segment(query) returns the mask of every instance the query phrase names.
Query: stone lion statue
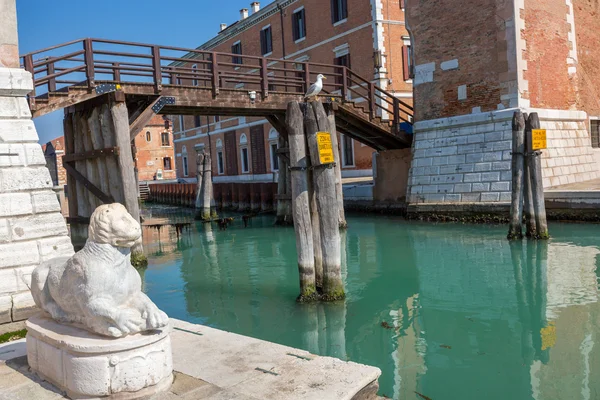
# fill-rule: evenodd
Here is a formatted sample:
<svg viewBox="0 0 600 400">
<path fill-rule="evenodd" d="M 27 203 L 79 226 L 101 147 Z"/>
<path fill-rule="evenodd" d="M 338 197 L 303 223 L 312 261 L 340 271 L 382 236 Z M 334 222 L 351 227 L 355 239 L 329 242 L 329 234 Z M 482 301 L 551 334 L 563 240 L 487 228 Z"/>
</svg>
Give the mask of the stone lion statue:
<svg viewBox="0 0 600 400">
<path fill-rule="evenodd" d="M 79 324 L 89 331 L 106 336 L 119 337 L 148 330 L 162 328 L 168 324 L 168 318 L 141 290 L 141 278 L 130 262 L 131 249 L 141 238 L 141 226 L 127 211 L 123 205 L 116 203 L 98 207 L 91 216 L 88 238 L 84 248 L 71 257 L 57 258 L 43 263 L 33 271 L 31 291 L 37 306 L 50 314 L 52 318 L 60 322 Z"/>
</svg>

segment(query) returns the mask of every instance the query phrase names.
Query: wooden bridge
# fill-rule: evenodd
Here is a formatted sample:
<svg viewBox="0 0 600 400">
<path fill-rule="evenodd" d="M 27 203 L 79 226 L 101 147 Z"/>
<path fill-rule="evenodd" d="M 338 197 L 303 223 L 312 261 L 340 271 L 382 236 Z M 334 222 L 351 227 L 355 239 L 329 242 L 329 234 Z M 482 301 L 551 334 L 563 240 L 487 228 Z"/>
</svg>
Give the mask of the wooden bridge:
<svg viewBox="0 0 600 400">
<path fill-rule="evenodd" d="M 81 103 L 104 103 L 103 99 L 108 93 L 127 104 L 131 135 L 135 135 L 155 113 L 177 115 L 253 116 L 267 118 L 275 128 L 285 135 L 285 111 L 289 101 L 301 99 L 318 74 L 323 74 L 326 78 L 322 101 L 330 103 L 335 111 L 337 130 L 377 150 L 409 148 L 412 141 L 411 131 L 413 108 L 389 92 L 375 85 L 372 81 L 359 76 L 347 67 L 326 64 L 301 62 L 173 47 L 98 39 L 83 39 L 62 44 L 26 54 L 22 58 L 22 66 L 34 76 L 34 89 L 27 98 L 34 118 L 66 107 L 76 111 Z"/>
</svg>

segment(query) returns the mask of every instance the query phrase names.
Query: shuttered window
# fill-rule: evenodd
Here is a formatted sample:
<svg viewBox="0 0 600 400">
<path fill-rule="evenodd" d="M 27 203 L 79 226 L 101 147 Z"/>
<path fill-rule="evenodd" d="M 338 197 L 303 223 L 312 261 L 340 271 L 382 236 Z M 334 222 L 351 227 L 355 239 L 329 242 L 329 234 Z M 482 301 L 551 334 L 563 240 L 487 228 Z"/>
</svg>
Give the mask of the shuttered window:
<svg viewBox="0 0 600 400">
<path fill-rule="evenodd" d="M 348 68 L 351 68 L 350 60 L 350 56 L 349 54 L 345 54 L 345 55 L 338 57 L 337 56 L 334 60 L 334 64 L 340 66 L 344 66 Z M 336 74 L 338 74 L 338 76 L 336 76 L 336 83 L 339 84 L 343 84 L 343 77 L 341 76 L 343 72 L 341 68 L 336 70 Z"/>
<path fill-rule="evenodd" d="M 263 56 L 272 53 L 273 49 L 272 40 L 272 31 L 270 26 L 261 30 L 260 33 L 261 52 Z"/>
<path fill-rule="evenodd" d="M 231 53 L 233 54 L 237 54 L 241 55 L 242 53 L 242 46 L 240 41 L 232 45 Z M 232 63 L 237 64 L 242 64 L 243 62 L 242 57 L 234 57 L 236 56 L 232 57 Z"/>
<path fill-rule="evenodd" d="M 265 152 L 264 129 L 264 125 L 258 125 L 250 128 L 250 143 L 252 162 L 252 170 L 254 174 L 266 174 L 266 156 Z"/>
<path fill-rule="evenodd" d="M 293 29 L 293 40 L 296 41 L 306 37 L 306 26 L 305 13 L 305 9 L 302 9 L 295 12 L 292 17 Z"/>
<path fill-rule="evenodd" d="M 347 18 L 348 14 L 347 5 L 347 0 L 331 0 L 331 4 L 332 22 L 334 24 Z"/>
<path fill-rule="evenodd" d="M 403 78 L 405 81 L 409 80 L 413 78 L 413 72 L 412 53 L 412 49 L 410 45 L 405 45 L 402 47 L 403 67 Z"/>
<path fill-rule="evenodd" d="M 236 154 L 237 154 L 236 135 L 236 131 L 233 131 L 224 133 L 225 150 L 226 156 L 225 160 L 226 170 L 227 175 L 238 175 L 238 166 Z"/>
</svg>

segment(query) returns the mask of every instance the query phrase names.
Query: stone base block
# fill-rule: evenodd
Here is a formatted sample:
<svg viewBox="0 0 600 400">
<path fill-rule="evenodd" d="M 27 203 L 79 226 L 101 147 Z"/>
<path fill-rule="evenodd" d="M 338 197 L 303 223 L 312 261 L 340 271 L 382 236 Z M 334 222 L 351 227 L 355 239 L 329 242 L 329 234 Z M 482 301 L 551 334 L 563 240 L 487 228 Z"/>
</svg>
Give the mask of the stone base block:
<svg viewBox="0 0 600 400">
<path fill-rule="evenodd" d="M 49 381 L 73 399 L 137 399 L 155 394 L 169 389 L 173 379 L 173 367 L 170 335 L 171 327 L 117 339 L 96 335 L 75 326 L 60 324 L 41 313 L 30 318 L 27 322 L 27 356 L 30 367 L 43 379 Z"/>
</svg>

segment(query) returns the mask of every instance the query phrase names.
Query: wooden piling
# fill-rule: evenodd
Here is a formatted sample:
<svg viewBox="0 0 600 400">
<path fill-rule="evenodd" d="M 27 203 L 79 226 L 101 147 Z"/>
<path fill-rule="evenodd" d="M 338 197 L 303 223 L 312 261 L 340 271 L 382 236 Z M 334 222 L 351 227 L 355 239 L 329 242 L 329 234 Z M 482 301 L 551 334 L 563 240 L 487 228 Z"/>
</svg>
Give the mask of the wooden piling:
<svg viewBox="0 0 600 400">
<path fill-rule="evenodd" d="M 71 175 L 67 175 L 67 192 L 69 215 L 70 218 L 75 218 L 79 216 L 77 184 L 75 179 Z M 70 154 L 75 152 L 74 141 L 74 129 L 73 125 L 74 121 L 74 113 L 69 113 L 65 115 L 63 122 L 65 145 L 65 153 Z M 76 251 L 80 250 L 84 246 L 87 237 L 86 226 L 79 223 L 75 223 L 71 222 L 69 228 L 72 242 Z"/>
<path fill-rule="evenodd" d="M 524 170 L 525 136 L 525 120 L 522 112 L 519 110 L 514 113 L 512 124 L 513 137 L 512 144 L 512 187 L 511 218 L 508 236 L 508 240 L 522 239 L 523 192 Z"/>
<path fill-rule="evenodd" d="M 341 171 L 341 161 L 335 119 L 335 112 L 330 104 L 327 108 L 327 114 L 329 122 L 334 158 L 336 162 L 334 166 L 336 185 L 336 194 L 338 203 L 339 217 L 339 223 L 340 229 L 347 229 L 347 223 L 345 216 L 343 193 L 343 185 Z"/>
<path fill-rule="evenodd" d="M 212 187 L 208 187 L 209 179 L 212 184 L 212 178 L 207 176 L 211 168 L 206 164 L 210 164 L 210 155 L 202 150 L 198 150 L 196 155 L 197 173 L 197 184 L 195 205 L 196 215 L 196 219 L 204 221 L 210 221 L 211 217 L 210 203 L 210 199 L 212 195 Z"/>
<path fill-rule="evenodd" d="M 533 196 L 533 206 L 535 213 L 535 217 L 537 232 L 536 238 L 541 239 L 549 239 L 549 235 L 546 215 L 542 171 L 541 160 L 542 152 L 538 150 L 527 149 L 532 151 L 529 154 L 531 181 L 531 188 Z M 528 120 L 529 124 L 527 132 L 529 138 L 531 139 L 532 131 L 534 129 L 540 129 L 540 123 L 538 113 L 530 113 Z M 532 143 L 532 139 L 527 142 Z"/>
<path fill-rule="evenodd" d="M 277 204 L 276 215 L 276 225 L 289 225 L 293 223 L 291 204 L 291 175 L 288 166 L 289 166 L 286 154 L 282 153 L 278 153 L 279 163 L 278 183 L 277 190 L 277 196 L 276 200 Z M 280 134 L 278 141 L 278 146 L 281 151 L 288 147 L 288 143 L 284 137 Z"/>
<path fill-rule="evenodd" d="M 130 144 L 131 139 L 130 136 L 128 111 L 125 102 L 121 102 L 115 101 L 110 104 L 110 111 L 113 122 L 114 130 L 114 136 L 119 149 L 118 162 L 120 169 L 120 178 L 124 199 L 124 204 L 127 210 L 136 221 L 140 221 L 140 213 L 137 193 L 138 189 L 136 183 L 134 168 L 135 167 Z M 147 259 L 144 254 L 141 241 L 132 248 L 131 257 L 132 264 L 136 267 L 142 267 L 147 265 Z"/>
<path fill-rule="evenodd" d="M 321 165 L 319 153 L 319 145 L 317 139 L 317 132 L 331 132 L 327 115 L 321 102 L 316 101 L 308 103 L 304 119 L 304 126 L 313 169 L 313 181 L 320 224 L 321 243 L 323 262 L 323 290 L 322 299 L 326 301 L 333 301 L 345 298 L 344 288 L 341 273 L 341 257 L 338 200 L 335 183 L 335 171 L 332 165 Z"/>
<path fill-rule="evenodd" d="M 306 152 L 306 141 L 304 133 L 303 116 L 298 102 L 289 102 L 287 110 L 286 123 L 289 134 L 291 183 L 292 205 L 294 226 L 296 235 L 296 245 L 298 256 L 298 264 L 300 279 L 300 294 L 297 300 L 301 302 L 317 299 L 315 276 L 313 233 L 310 211 L 310 201 L 308 187 L 308 158 Z"/>
<path fill-rule="evenodd" d="M 315 279 L 317 291 L 322 294 L 323 282 L 323 265 L 321 244 L 320 225 L 316 196 L 314 189 L 314 179 L 312 170 L 309 170 L 308 177 L 308 181 L 310 204 L 310 208 L 311 220 L 313 228 L 313 242 L 315 265 Z"/>
</svg>

